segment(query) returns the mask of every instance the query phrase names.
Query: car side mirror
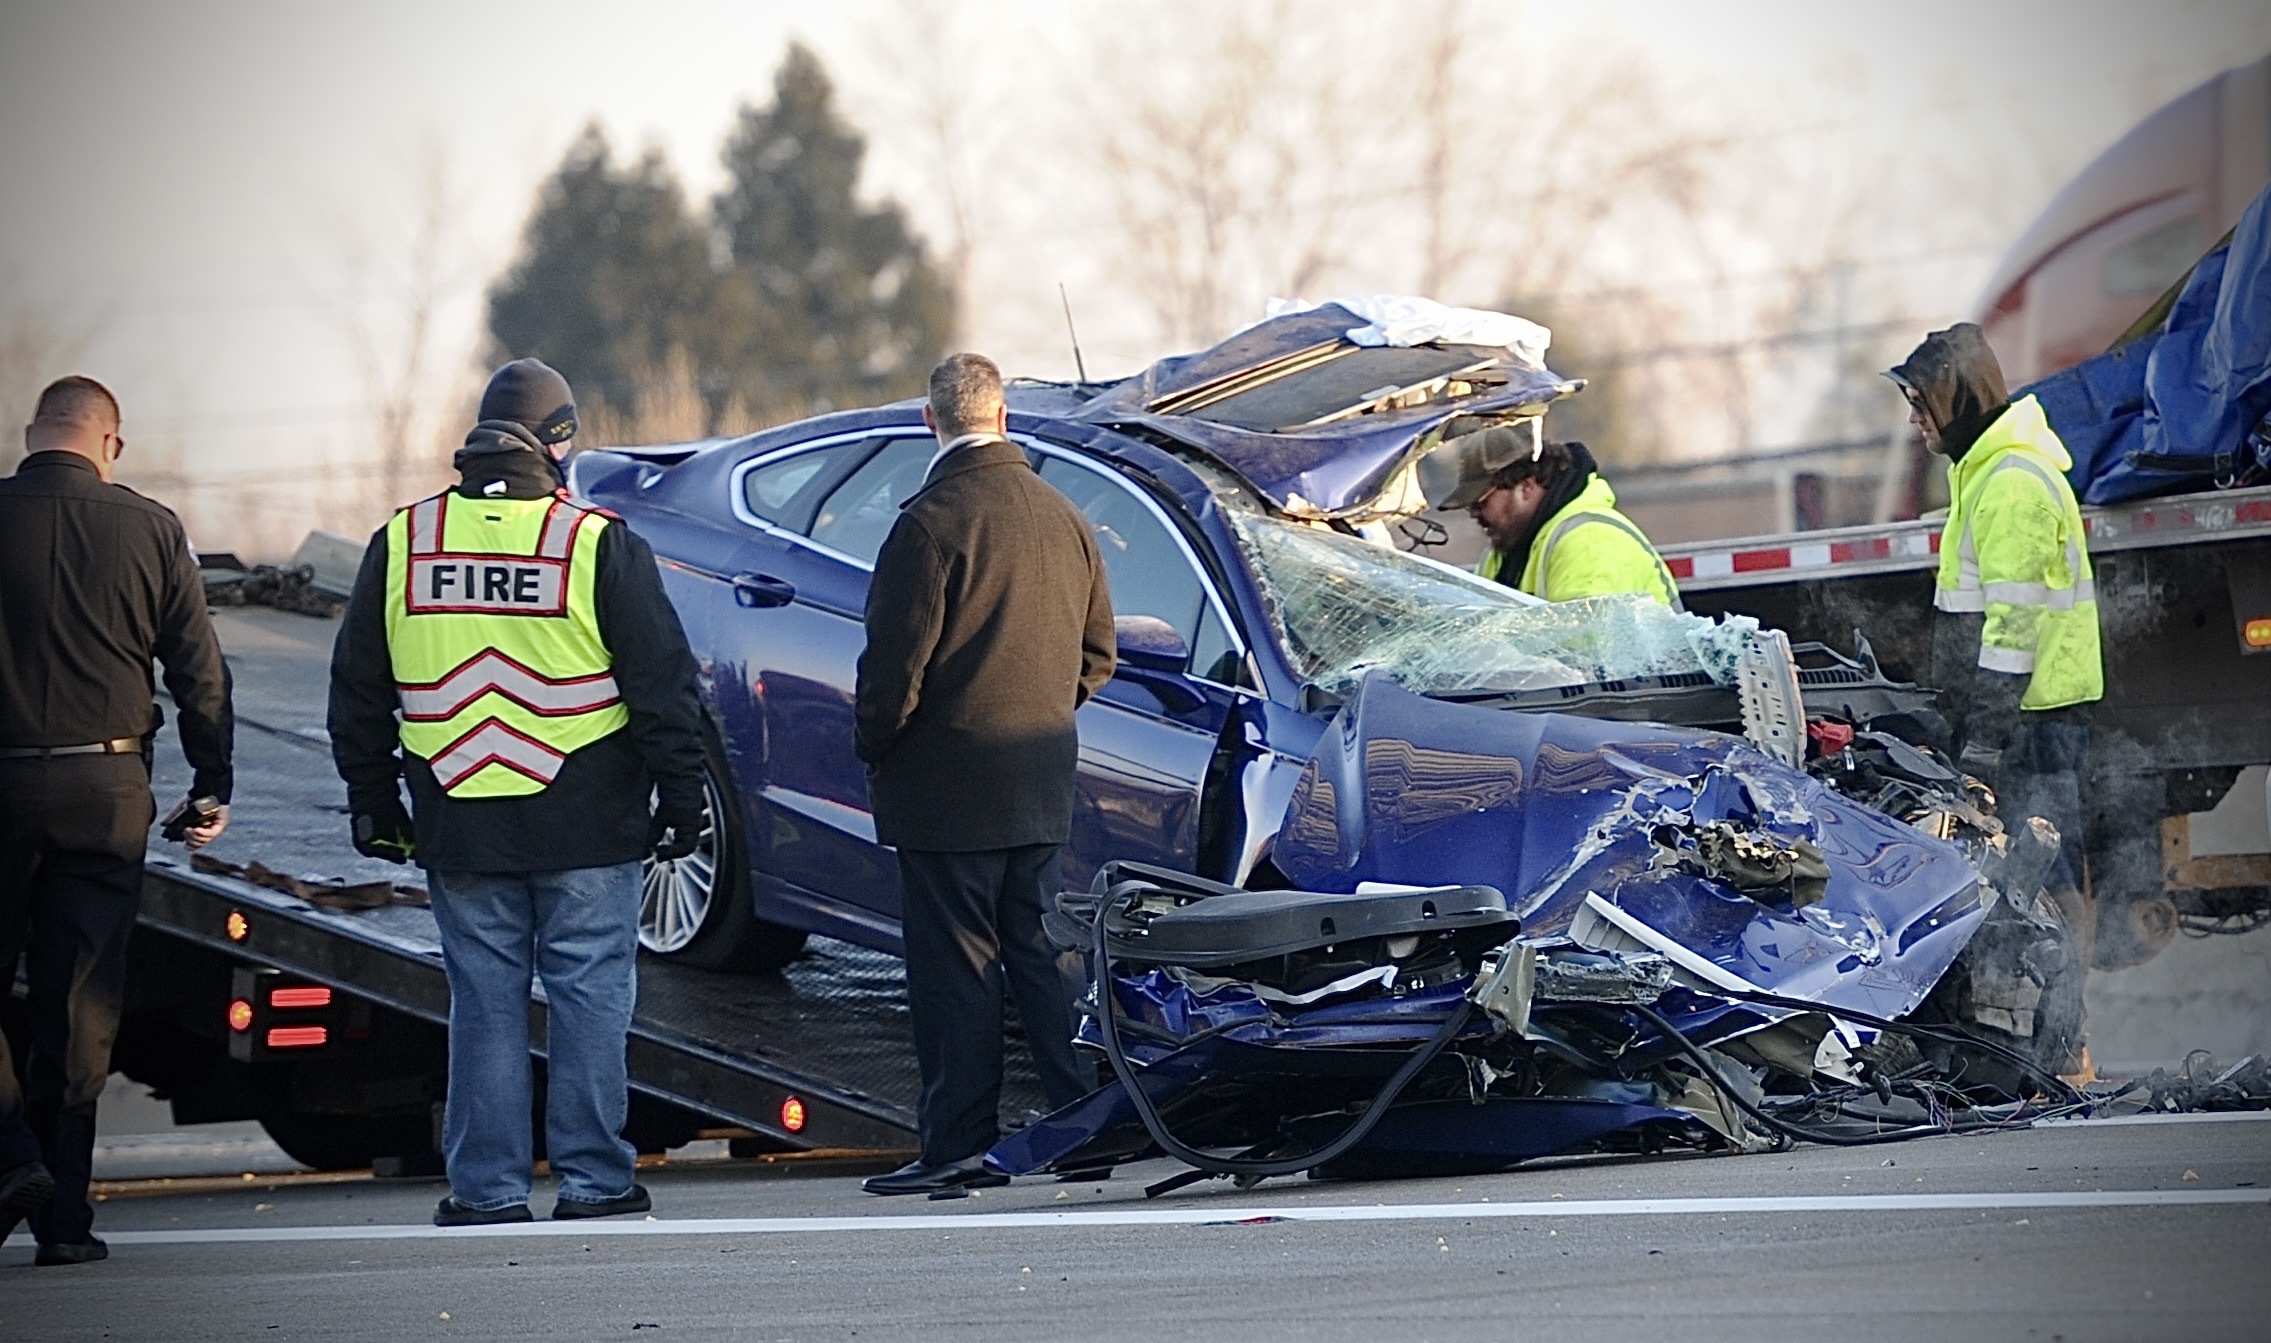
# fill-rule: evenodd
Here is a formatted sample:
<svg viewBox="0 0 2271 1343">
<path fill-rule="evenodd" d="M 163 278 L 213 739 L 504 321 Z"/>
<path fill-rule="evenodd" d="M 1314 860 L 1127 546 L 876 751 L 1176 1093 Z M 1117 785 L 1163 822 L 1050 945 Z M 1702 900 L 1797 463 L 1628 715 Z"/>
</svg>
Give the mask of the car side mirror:
<svg viewBox="0 0 2271 1343">
<path fill-rule="evenodd" d="M 1163 673 L 1183 673 L 1187 668 L 1191 652 L 1180 633 L 1164 620 L 1152 616 L 1129 615 L 1117 617 L 1115 621 L 1117 654 L 1121 665 L 1138 670 Z"/>
</svg>

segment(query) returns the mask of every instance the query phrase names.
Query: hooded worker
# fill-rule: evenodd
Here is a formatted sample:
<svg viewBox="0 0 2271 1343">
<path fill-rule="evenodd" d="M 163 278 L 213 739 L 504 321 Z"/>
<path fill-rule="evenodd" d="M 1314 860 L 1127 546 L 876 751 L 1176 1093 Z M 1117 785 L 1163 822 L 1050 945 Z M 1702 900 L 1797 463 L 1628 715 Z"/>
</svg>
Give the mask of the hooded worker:
<svg viewBox="0 0 2271 1343">
<path fill-rule="evenodd" d="M 1516 425 L 1495 427 L 1449 439 L 1421 460 L 1418 472 L 1422 491 L 1438 510 L 1464 509 L 1486 533 L 1491 545 L 1477 568 L 1477 573 L 1552 602 L 1627 593 L 1645 596 L 1678 610 L 1683 609 L 1674 580 L 1643 531 L 1615 508 L 1616 496 L 1583 443 L 1544 441 L 1535 419 Z"/>
<path fill-rule="evenodd" d="M 517 359 L 496 371 L 456 462 L 459 483 L 402 509 L 370 539 L 334 651 L 328 724 L 337 769 L 347 786 L 352 842 L 363 855 L 425 867 L 449 985 L 449 1072 L 442 1138 L 450 1191 L 434 1214 L 438 1226 L 530 1221 L 532 1082 L 528 1030 L 532 977 L 541 976 L 547 995 L 546 1151 L 559 1183 L 555 1220 L 644 1212 L 652 1205 L 621 1132 L 628 1102 L 625 1044 L 634 1006 L 644 860 L 715 867 L 720 857 L 705 805 L 705 746 L 693 657 L 648 545 L 618 518 L 570 499 L 561 469 L 578 424 L 567 380 L 537 359 Z"/>
<path fill-rule="evenodd" d="M 2057 827 L 2063 839 L 2050 888 L 2087 955 L 2095 920 L 2084 905 L 2080 782 L 2088 754 L 2089 706 L 2103 696 L 2100 629 L 2083 519 L 2066 475 L 2072 460 L 2033 395 L 2010 402 L 1998 361 L 1978 324 L 1964 323 L 1931 334 L 1887 376 L 1900 387 L 1928 449 L 1949 459 L 1950 508 L 1941 539 L 1934 606 L 1956 625 L 1941 631 L 1977 657 L 1967 679 L 1944 680 L 1961 731 L 1960 766 L 1997 792 L 2005 818 L 2043 817 Z"/>
</svg>

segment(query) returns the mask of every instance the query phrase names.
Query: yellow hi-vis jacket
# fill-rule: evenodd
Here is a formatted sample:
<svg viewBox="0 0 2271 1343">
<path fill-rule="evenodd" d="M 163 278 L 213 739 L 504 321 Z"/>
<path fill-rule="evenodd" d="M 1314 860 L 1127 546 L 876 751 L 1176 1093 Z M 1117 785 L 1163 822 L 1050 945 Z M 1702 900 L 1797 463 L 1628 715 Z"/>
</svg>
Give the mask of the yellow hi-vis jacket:
<svg viewBox="0 0 2271 1343">
<path fill-rule="evenodd" d="M 1615 508 L 1616 495 L 1606 480 L 1596 474 L 1579 494 L 1538 529 L 1517 587 L 1550 602 L 1628 593 L 1646 596 L 1682 611 L 1675 580 L 1643 532 Z M 1504 553 L 1492 547 L 1477 567 L 1478 576 L 1497 580 L 1507 559 Z"/>
<path fill-rule="evenodd" d="M 2093 578 L 2079 505 L 2064 474 L 2072 460 L 2033 396 L 2015 401 L 1949 469 L 1951 506 L 1942 535 L 1934 605 L 1944 612 L 1985 614 L 1978 666 L 1991 671 L 2030 677 L 2020 709 L 2045 710 L 2098 700 L 2104 694 L 2100 634 Z"/>
<path fill-rule="evenodd" d="M 387 640 L 401 704 L 403 749 L 426 760 L 440 786 L 453 798 L 491 798 L 536 794 L 553 783 L 570 754 L 623 728 L 630 719 L 611 672 L 613 660 L 601 638 L 594 599 L 599 543 L 610 516 L 557 499 L 473 499 L 452 490 L 395 513 L 388 526 Z"/>
</svg>

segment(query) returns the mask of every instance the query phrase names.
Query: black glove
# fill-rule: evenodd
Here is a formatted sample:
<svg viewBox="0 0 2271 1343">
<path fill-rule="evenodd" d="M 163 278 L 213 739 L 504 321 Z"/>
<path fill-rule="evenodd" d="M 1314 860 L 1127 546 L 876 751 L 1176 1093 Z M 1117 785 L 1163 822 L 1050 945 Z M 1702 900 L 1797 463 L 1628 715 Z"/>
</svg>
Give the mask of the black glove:
<svg viewBox="0 0 2271 1343">
<path fill-rule="evenodd" d="M 358 854 L 399 864 L 409 862 L 414 852 L 414 834 L 412 818 L 396 794 L 350 800 L 352 841 Z"/>
<path fill-rule="evenodd" d="M 1991 791 L 1998 791 L 2005 750 L 2016 736 L 2021 710 L 2019 706 L 2030 677 L 1974 668 L 1965 718 L 1964 742 L 1958 757 L 1959 769 L 1985 783 Z"/>
<path fill-rule="evenodd" d="M 696 848 L 705 825 L 705 817 L 702 808 L 664 803 L 654 814 L 650 823 L 648 842 L 653 858 L 659 862 L 675 861 L 691 855 Z"/>
</svg>

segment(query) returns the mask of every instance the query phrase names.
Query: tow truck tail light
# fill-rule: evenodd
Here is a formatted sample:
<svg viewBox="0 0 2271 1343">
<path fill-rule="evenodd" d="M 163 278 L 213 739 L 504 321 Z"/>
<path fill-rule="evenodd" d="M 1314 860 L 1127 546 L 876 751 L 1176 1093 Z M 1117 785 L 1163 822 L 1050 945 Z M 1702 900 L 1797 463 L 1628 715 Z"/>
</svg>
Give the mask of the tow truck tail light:
<svg viewBox="0 0 2271 1343">
<path fill-rule="evenodd" d="M 231 999 L 227 1009 L 229 1057 L 242 1062 L 255 1062 L 278 1051 L 306 1052 L 332 1045 L 334 1027 L 342 1023 L 333 1016 L 344 1004 L 330 986 L 308 983 L 267 967 L 239 966 L 234 970 Z"/>
<path fill-rule="evenodd" d="M 791 1133 L 801 1132 L 807 1121 L 806 1106 L 799 1097 L 791 1096 L 783 1100 L 780 1109 L 781 1125 L 784 1130 Z"/>
</svg>

